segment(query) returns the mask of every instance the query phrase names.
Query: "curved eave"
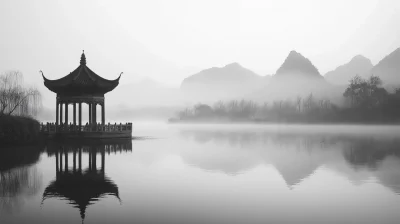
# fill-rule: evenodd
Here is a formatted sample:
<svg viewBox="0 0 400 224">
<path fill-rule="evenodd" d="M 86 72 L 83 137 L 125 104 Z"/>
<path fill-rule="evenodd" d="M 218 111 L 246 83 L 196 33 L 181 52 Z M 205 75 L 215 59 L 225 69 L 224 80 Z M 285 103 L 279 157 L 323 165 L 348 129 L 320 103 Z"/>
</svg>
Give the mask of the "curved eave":
<svg viewBox="0 0 400 224">
<path fill-rule="evenodd" d="M 43 72 L 41 70 L 40 72 L 42 75 L 44 81 L 44 85 L 51 91 L 55 93 L 57 93 L 61 90 L 58 88 L 62 87 L 61 88 L 64 86 L 60 86 L 59 83 L 63 81 L 71 75 L 71 73 L 68 75 L 56 80 L 51 80 L 45 77 Z"/>
<path fill-rule="evenodd" d="M 122 71 L 119 76 L 119 77 L 113 80 L 106 79 L 98 75 L 89 68 L 90 67 L 84 66 L 85 71 L 89 74 L 91 75 L 89 76 L 94 76 L 94 80 L 95 79 L 98 81 L 108 83 L 116 83 L 118 85 L 120 79 L 122 74 L 124 73 Z"/>
<path fill-rule="evenodd" d="M 59 93 L 68 92 L 68 88 L 73 90 L 78 89 L 85 89 L 89 87 L 94 89 L 93 93 L 97 93 L 104 94 L 113 90 L 119 85 L 119 81 L 123 73 L 122 71 L 118 78 L 114 80 L 105 79 L 95 73 L 85 66 L 82 68 L 80 66 L 73 72 L 66 76 L 62 78 L 55 80 L 51 80 L 45 77 L 42 71 L 40 71 L 44 80 L 44 85 L 51 91 L 55 93 Z M 79 75 L 81 69 L 84 69 L 87 74 L 94 80 L 92 85 L 81 84 L 75 81 L 74 75 Z M 65 83 L 67 79 L 71 80 Z M 77 72 L 79 74 L 73 74 Z"/>
<path fill-rule="evenodd" d="M 63 77 L 55 80 L 51 80 L 45 77 L 42 71 L 40 71 L 44 80 L 44 82 L 50 84 L 55 85 L 59 85 L 61 81 L 62 82 L 65 82 L 65 80 L 70 79 L 71 79 L 70 75 L 71 77 L 75 71 L 79 69 L 79 66 L 78 68 L 74 70 L 74 71 Z"/>
<path fill-rule="evenodd" d="M 47 79 L 44 75 L 42 71 L 40 71 L 44 80 L 44 85 L 51 91 L 55 93 L 57 93 L 56 89 L 50 84 L 52 80 Z"/>
<path fill-rule="evenodd" d="M 104 182 L 90 181 L 85 181 L 81 182 L 79 179 L 74 181 L 74 178 L 62 181 L 56 180 L 52 181 L 45 189 L 42 198 L 43 203 L 47 198 L 64 198 L 73 201 L 77 204 L 89 204 L 90 202 L 103 197 L 106 195 L 111 195 L 116 197 L 120 202 L 119 191 L 117 185 L 107 178 Z"/>
<path fill-rule="evenodd" d="M 43 205 L 45 200 L 49 198 L 58 198 L 68 200 L 70 205 L 71 203 L 75 208 L 79 208 L 82 220 L 85 218 L 86 208 L 94 202 L 102 198 L 106 195 L 111 195 L 116 197 L 121 204 L 121 200 L 119 194 L 118 187 L 114 184 L 106 181 L 106 187 L 104 185 L 102 190 L 97 189 L 94 193 L 90 191 L 94 189 L 87 188 L 82 190 L 82 187 L 78 187 L 77 189 L 81 190 L 81 192 L 77 192 L 68 187 L 66 188 L 62 186 L 60 190 L 58 187 L 57 181 L 53 181 L 45 190 L 43 194 L 42 199 L 41 205 Z M 88 195 L 88 191 L 90 195 Z"/>
</svg>

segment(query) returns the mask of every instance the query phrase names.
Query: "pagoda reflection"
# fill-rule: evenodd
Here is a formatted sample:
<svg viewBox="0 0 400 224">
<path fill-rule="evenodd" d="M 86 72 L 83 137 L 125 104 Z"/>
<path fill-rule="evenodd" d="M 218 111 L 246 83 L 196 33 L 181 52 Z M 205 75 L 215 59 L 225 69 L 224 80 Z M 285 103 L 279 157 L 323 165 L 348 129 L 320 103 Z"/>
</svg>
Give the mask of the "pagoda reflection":
<svg viewBox="0 0 400 224">
<path fill-rule="evenodd" d="M 118 187 L 105 173 L 105 156 L 112 153 L 132 151 L 132 144 L 131 140 L 111 140 L 105 141 L 98 140 L 94 141 L 88 141 L 52 142 L 47 143 L 47 152 L 49 156 L 55 156 L 56 178 L 44 189 L 42 204 L 46 199 L 55 198 L 66 200 L 74 207 L 79 209 L 82 222 L 85 218 L 87 207 L 106 196 L 113 196 L 121 202 Z M 83 165 L 83 154 L 87 154 L 88 159 L 86 168 Z M 97 164 L 98 157 L 100 157 L 100 164 Z M 72 155 L 72 161 L 69 160 Z"/>
</svg>

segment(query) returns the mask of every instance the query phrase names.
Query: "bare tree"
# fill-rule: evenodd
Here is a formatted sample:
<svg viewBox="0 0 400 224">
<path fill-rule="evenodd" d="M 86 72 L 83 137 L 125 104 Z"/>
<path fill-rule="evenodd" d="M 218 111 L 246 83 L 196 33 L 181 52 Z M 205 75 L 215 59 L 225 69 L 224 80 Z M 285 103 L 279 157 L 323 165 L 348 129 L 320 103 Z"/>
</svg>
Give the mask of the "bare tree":
<svg viewBox="0 0 400 224">
<path fill-rule="evenodd" d="M 313 104 L 313 95 L 311 92 L 307 97 L 307 98 L 303 100 L 303 104 L 304 108 L 308 109 L 309 110 L 312 108 Z"/>
<path fill-rule="evenodd" d="M 331 105 L 331 103 L 329 99 L 325 99 L 327 100 L 324 100 L 324 108 L 326 109 L 330 109 Z"/>
<path fill-rule="evenodd" d="M 319 101 L 319 105 L 320 109 L 324 109 L 325 100 L 324 99 L 320 99 Z"/>
<path fill-rule="evenodd" d="M 186 119 L 192 116 L 193 114 L 192 110 L 188 108 L 186 108 L 182 111 L 178 112 L 178 115 L 179 119 Z"/>
<path fill-rule="evenodd" d="M 213 107 L 214 110 L 217 115 L 220 116 L 224 115 L 226 112 L 226 107 L 224 103 L 225 102 L 219 101 L 215 103 Z"/>
<path fill-rule="evenodd" d="M 9 71 L 0 75 L 0 117 L 6 115 L 32 116 L 36 115 L 41 106 L 41 94 L 36 88 L 32 87 L 23 87 L 23 76 L 21 72 L 17 71 Z"/>
<path fill-rule="evenodd" d="M 302 100 L 301 96 L 298 96 L 296 100 L 296 103 L 298 111 L 301 112 L 301 104 Z"/>
</svg>

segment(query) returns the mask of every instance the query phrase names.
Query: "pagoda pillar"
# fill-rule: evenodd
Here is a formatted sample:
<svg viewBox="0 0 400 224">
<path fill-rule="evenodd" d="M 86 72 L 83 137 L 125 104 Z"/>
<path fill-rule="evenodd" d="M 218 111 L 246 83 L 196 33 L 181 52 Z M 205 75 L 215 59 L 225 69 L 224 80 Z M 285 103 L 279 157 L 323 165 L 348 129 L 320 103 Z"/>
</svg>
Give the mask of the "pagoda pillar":
<svg viewBox="0 0 400 224">
<path fill-rule="evenodd" d="M 103 102 L 101 106 L 102 106 L 102 125 L 105 125 L 105 103 Z"/>
<path fill-rule="evenodd" d="M 76 104 L 74 101 L 73 106 L 73 124 L 75 127 L 76 123 Z"/>
<path fill-rule="evenodd" d="M 78 107 L 79 118 L 79 131 L 81 131 L 82 121 L 82 104 L 80 101 L 78 106 L 79 108 Z"/>
<path fill-rule="evenodd" d="M 59 103 L 60 105 L 60 125 L 63 121 L 63 103 Z"/>
<path fill-rule="evenodd" d="M 59 122 L 59 103 L 57 100 L 56 105 L 56 126 L 58 126 Z"/>
<path fill-rule="evenodd" d="M 89 111 L 89 125 L 92 124 L 92 103 L 88 103 Z"/>
<path fill-rule="evenodd" d="M 97 120 L 96 115 L 97 114 L 96 111 L 97 113 L 96 108 L 97 104 L 95 103 L 93 103 L 92 106 L 93 106 L 92 111 L 92 115 L 93 123 L 96 124 L 97 124 Z"/>
<path fill-rule="evenodd" d="M 68 125 L 68 103 L 65 103 L 65 125 L 69 126 Z"/>
</svg>

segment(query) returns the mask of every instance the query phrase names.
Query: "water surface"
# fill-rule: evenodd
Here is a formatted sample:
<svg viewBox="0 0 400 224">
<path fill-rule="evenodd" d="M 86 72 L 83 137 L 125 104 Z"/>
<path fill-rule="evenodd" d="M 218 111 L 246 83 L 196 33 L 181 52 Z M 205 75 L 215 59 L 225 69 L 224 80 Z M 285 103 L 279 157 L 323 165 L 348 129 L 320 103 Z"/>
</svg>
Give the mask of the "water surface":
<svg viewBox="0 0 400 224">
<path fill-rule="evenodd" d="M 261 223 L 399 223 L 400 194 L 400 126 L 360 126 L 244 125 L 171 125 L 150 123 L 135 125 L 134 134 L 143 137 L 138 140 L 129 141 L 87 142 L 51 142 L 38 151 L 25 149 L 14 149 L 0 155 L 0 223 L 90 223 L 224 223 L 228 224 Z"/>
</svg>

